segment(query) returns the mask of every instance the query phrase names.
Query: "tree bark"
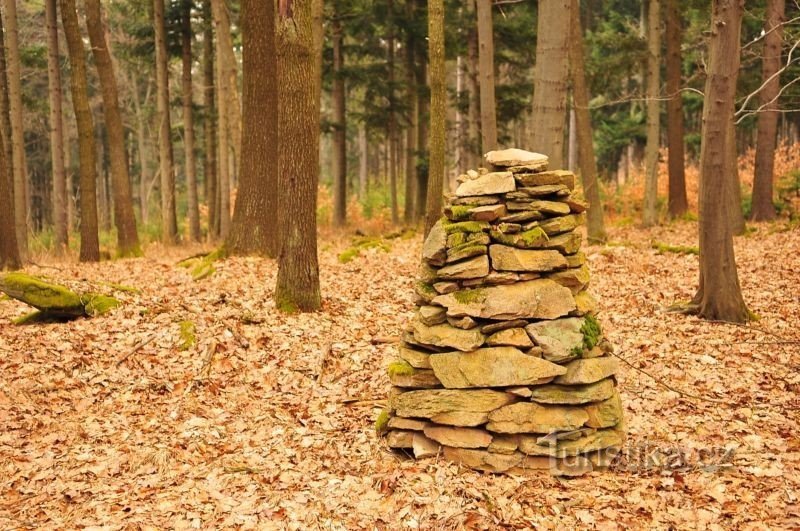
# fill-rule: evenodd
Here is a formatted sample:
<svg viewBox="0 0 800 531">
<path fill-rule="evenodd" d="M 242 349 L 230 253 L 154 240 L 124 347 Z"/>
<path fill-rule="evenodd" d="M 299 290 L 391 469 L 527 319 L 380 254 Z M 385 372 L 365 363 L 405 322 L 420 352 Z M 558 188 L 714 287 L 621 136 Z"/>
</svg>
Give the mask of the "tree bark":
<svg viewBox="0 0 800 531">
<path fill-rule="evenodd" d="M 224 24 L 227 20 L 227 9 L 222 0 L 212 0 L 211 4 L 216 37 L 216 90 L 216 96 L 218 139 L 217 144 L 219 209 L 217 214 L 219 218 L 219 234 L 221 238 L 226 239 L 230 228 L 230 198 L 231 186 L 230 163 L 230 147 L 232 143 L 230 137 L 230 124 L 232 111 L 230 107 L 230 86 L 228 82 L 229 68 L 225 66 L 225 49 L 230 47 L 230 29 Z"/>
<path fill-rule="evenodd" d="M 785 6 L 785 0 L 768 0 L 765 27 L 764 47 L 762 61 L 762 81 L 765 85 L 759 95 L 759 104 L 764 107 L 758 115 L 757 126 L 757 136 L 751 218 L 755 221 L 767 221 L 776 218 L 773 198 L 774 165 L 779 109 L 778 95 L 780 88 L 780 76 L 776 74 L 781 66 L 781 50 L 783 38 L 783 26 Z"/>
<path fill-rule="evenodd" d="M 739 65 L 740 33 L 743 5 L 743 0 L 713 0 L 712 9 L 708 72 L 706 80 L 700 165 L 699 224 L 700 264 L 699 289 L 692 302 L 698 314 L 706 319 L 739 322 L 747 322 L 748 312 L 742 297 L 735 261 L 730 211 L 737 206 L 732 189 L 733 177 L 730 173 L 727 155 Z"/>
<path fill-rule="evenodd" d="M 427 197 L 425 231 L 425 236 L 442 215 L 443 191 L 443 184 L 445 169 L 446 121 L 446 86 L 444 24 L 444 0 L 428 0 L 429 71 L 429 78 L 431 95 L 430 99 L 429 156 L 429 167 L 427 189 Z"/>
<path fill-rule="evenodd" d="M 416 40 L 412 31 L 407 31 L 405 52 L 406 68 L 406 94 L 409 117 L 409 122 L 406 129 L 405 170 L 405 190 L 404 221 L 408 226 L 414 222 L 415 216 L 416 155 L 418 127 L 418 113 L 417 102 L 418 98 L 415 71 L 415 58 Z M 414 5 L 411 1 L 406 3 L 408 21 L 414 18 Z"/>
<path fill-rule="evenodd" d="M 18 269 L 22 265 L 21 258 L 16 236 L 16 228 L 13 174 L 11 166 L 12 154 L 10 145 L 11 139 L 8 96 L 4 38 L 5 32 L 2 17 L 0 13 L 0 121 L 0 163 L 0 197 L 6 207 L 0 209 L 0 270 L 7 269 Z"/>
<path fill-rule="evenodd" d="M 169 83 L 167 62 L 166 35 L 164 12 L 164 0 L 153 0 L 154 10 L 156 78 L 157 92 L 157 112 L 159 128 L 159 156 L 161 187 L 161 196 L 162 240 L 167 244 L 177 244 L 178 236 L 175 197 L 175 181 L 172 144 L 171 139 Z"/>
<path fill-rule="evenodd" d="M 495 88 L 494 63 L 493 27 L 492 18 L 492 0 L 477 0 L 477 22 L 479 65 L 480 96 L 481 132 L 481 146 L 484 154 L 497 148 L 497 134 Z"/>
<path fill-rule="evenodd" d="M 678 217 L 684 214 L 688 209 L 685 179 L 684 120 L 681 92 L 681 59 L 682 23 L 679 0 L 666 0 L 666 91 L 668 95 L 667 106 L 668 176 L 669 187 L 668 206 L 670 216 Z"/>
<path fill-rule="evenodd" d="M 89 105 L 86 60 L 82 37 L 80 33 L 75 0 L 60 0 L 62 20 L 71 68 L 71 80 L 72 98 L 78 133 L 80 186 L 80 229 L 81 241 L 79 259 L 83 262 L 95 262 L 100 260 L 98 232 L 98 219 L 96 190 L 97 176 L 97 158 L 92 114 Z"/>
<path fill-rule="evenodd" d="M 28 252 L 28 241 L 27 237 L 28 227 L 27 182 L 21 78 L 21 64 L 16 0 L 2 0 L 5 14 L 5 49 L 7 56 L 7 76 L 9 109 L 11 129 L 11 141 L 13 181 L 15 208 L 15 223 L 18 247 L 22 258 L 26 259 Z"/>
<path fill-rule="evenodd" d="M 388 96 L 387 139 L 387 147 L 389 155 L 389 165 L 388 169 L 390 190 L 390 201 L 392 221 L 393 225 L 399 223 L 399 212 L 397 188 L 397 123 L 395 93 L 395 29 L 394 4 L 393 0 L 387 0 L 387 60 L 388 80 L 387 84 Z"/>
<path fill-rule="evenodd" d="M 660 42 L 660 0 L 648 0 L 647 8 L 647 40 L 648 46 L 646 79 L 647 115 L 647 135 L 645 173 L 645 186 L 643 216 L 643 226 L 648 227 L 658 223 L 657 197 L 660 126 L 660 102 L 659 98 L 661 49 Z"/>
<path fill-rule="evenodd" d="M 482 165 L 482 159 L 480 135 L 481 126 L 479 76 L 479 48 L 477 25 L 467 28 L 467 38 L 466 81 L 468 97 L 466 148 L 468 155 L 468 168 L 476 169 Z M 476 7 L 476 0 L 467 0 L 467 8 L 470 13 L 467 18 L 477 20 Z"/>
<path fill-rule="evenodd" d="M 575 114 L 575 125 L 578 148 L 578 158 L 580 169 L 580 174 L 585 196 L 589 203 L 587 215 L 587 236 L 590 243 L 601 243 L 606 241 L 607 237 L 604 225 L 603 209 L 597 177 L 597 169 L 593 143 L 588 88 L 585 77 L 585 63 L 583 43 L 583 34 L 580 21 L 579 0 L 571 0 L 570 54 L 571 76 Z"/>
<path fill-rule="evenodd" d="M 321 304 L 317 250 L 316 219 L 316 200 L 319 175 L 319 141 L 322 33 L 322 0 L 279 0 L 276 30 L 276 50 L 278 70 L 278 129 L 281 146 L 278 156 L 278 167 L 280 182 L 279 210 L 283 216 L 281 226 L 284 238 L 278 262 L 279 267 L 274 296 L 277 309 L 288 312 L 317 310 Z"/>
<path fill-rule="evenodd" d="M 427 60 L 428 54 L 426 42 L 418 40 L 415 54 L 417 61 L 415 72 L 417 91 L 417 115 L 418 119 L 417 138 L 417 152 L 418 162 L 416 172 L 415 220 L 424 220 L 427 208 L 428 182 L 430 158 L 428 147 L 429 104 L 430 100 L 427 81 Z M 426 0 L 415 0 L 414 5 L 415 15 L 422 18 L 426 12 Z"/>
<path fill-rule="evenodd" d="M 203 44 L 203 72 L 204 86 L 203 93 L 204 115 L 204 177 L 206 192 L 205 197 L 209 213 L 208 228 L 209 239 L 219 238 L 218 191 L 217 154 L 216 108 L 214 50 L 214 43 L 213 20 L 211 6 L 211 0 L 203 0 L 203 19 L 204 23 Z"/>
<path fill-rule="evenodd" d="M 731 114 L 728 125 L 729 129 L 726 139 L 726 154 L 727 172 L 730 177 L 728 182 L 733 199 L 732 207 L 729 212 L 731 229 L 734 235 L 741 235 L 745 233 L 746 226 L 743 213 L 741 183 L 739 176 L 736 127 L 734 115 Z"/>
<path fill-rule="evenodd" d="M 47 27 L 48 55 L 48 69 L 50 140 L 53 187 L 53 217 L 55 240 L 55 250 L 59 255 L 66 250 L 68 243 L 68 236 L 66 198 L 66 174 L 64 162 L 64 144 L 62 98 L 62 86 L 58 34 L 57 0 L 45 0 L 45 12 Z"/>
<path fill-rule="evenodd" d="M 239 187 L 230 232 L 225 244 L 226 251 L 239 255 L 248 254 L 277 257 L 279 250 L 279 231 L 275 230 L 280 212 L 277 207 L 278 177 L 275 167 L 278 158 L 277 87 L 274 30 L 275 12 L 273 3 L 256 0 L 243 0 L 241 6 L 243 50 L 243 129 Z"/>
<path fill-rule="evenodd" d="M 343 35 L 341 20 L 337 17 L 341 14 L 335 13 L 332 23 L 333 69 L 333 89 L 332 93 L 333 107 L 333 158 L 334 180 L 334 225 L 340 227 L 346 224 L 347 191 L 346 97 L 345 80 L 342 70 L 344 66 Z"/>
<path fill-rule="evenodd" d="M 368 143 L 366 125 L 362 122 L 360 122 L 358 130 L 359 154 L 359 181 L 358 196 L 362 201 L 366 199 L 368 184 Z"/>
<path fill-rule="evenodd" d="M 193 35 L 191 19 L 193 0 L 183 0 L 183 7 L 181 24 L 182 61 L 182 94 L 184 134 L 185 169 L 187 193 L 187 208 L 190 240 L 196 242 L 200 241 L 199 203 L 198 199 L 197 168 L 195 153 L 195 142 L 193 108 L 193 88 L 192 69 L 193 65 L 192 46 Z"/>
<path fill-rule="evenodd" d="M 534 81 L 533 110 L 533 123 L 531 143 L 532 150 L 548 155 L 550 168 L 561 169 L 564 165 L 564 132 L 566 117 L 566 98 L 567 92 L 570 8 L 570 0 L 540 0 L 537 25 L 536 63 Z"/>
<path fill-rule="evenodd" d="M 105 23 L 102 16 L 100 0 L 86 0 L 86 21 L 93 54 L 100 81 L 111 170 L 112 189 L 114 196 L 114 219 L 117 231 L 118 257 L 138 256 L 142 254 L 139 243 L 133 206 L 131 186 L 125 146 L 124 128 L 120 111 L 117 86 L 112 60 L 106 39 Z"/>
<path fill-rule="evenodd" d="M 225 83 L 227 123 L 226 141 L 233 152 L 233 161 L 228 161 L 235 166 L 240 163 L 241 157 L 242 133 L 242 115 L 237 82 L 238 76 L 238 62 L 233 50 L 233 45 L 231 35 L 231 25 L 226 0 L 212 0 L 212 7 L 215 20 L 217 43 L 217 67 L 220 71 L 218 89 L 220 84 Z"/>
</svg>

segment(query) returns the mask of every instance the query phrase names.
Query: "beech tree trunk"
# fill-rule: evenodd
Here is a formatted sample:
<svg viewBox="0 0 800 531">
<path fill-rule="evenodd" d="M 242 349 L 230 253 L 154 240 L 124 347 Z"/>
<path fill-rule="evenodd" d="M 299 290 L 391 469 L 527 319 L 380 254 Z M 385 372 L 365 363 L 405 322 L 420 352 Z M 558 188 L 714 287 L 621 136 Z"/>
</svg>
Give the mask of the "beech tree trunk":
<svg viewBox="0 0 800 531">
<path fill-rule="evenodd" d="M 571 76 L 575 114 L 575 126 L 577 139 L 580 174 L 585 196 L 589 204 L 587 215 L 587 236 L 590 243 L 603 243 L 608 238 L 604 226 L 603 209 L 597 177 L 597 168 L 593 144 L 588 88 L 585 77 L 585 63 L 583 43 L 583 34 L 581 26 L 578 0 L 571 0 L 570 54 Z"/>
<path fill-rule="evenodd" d="M 240 182 L 229 235 L 224 244 L 229 253 L 240 255 L 249 254 L 278 257 L 280 232 L 275 227 L 280 225 L 280 212 L 277 205 L 279 191 L 276 165 L 278 160 L 277 81 L 274 32 L 275 9 L 273 3 L 256 0 L 242 0 L 241 10 L 243 49 L 243 117 L 242 156 L 240 168 Z"/>
<path fill-rule="evenodd" d="M 0 198 L 6 206 L 0 209 L 0 270 L 7 269 L 18 269 L 22 265 L 21 258 L 16 236 L 16 227 L 13 176 L 11 165 L 12 158 L 11 145 L 11 130 L 8 109 L 9 109 L 4 39 L 5 33 L 2 17 L 0 13 Z"/>
<path fill-rule="evenodd" d="M 282 143 L 278 156 L 278 168 L 280 183 L 279 210 L 282 214 L 281 228 L 284 238 L 278 261 L 279 267 L 274 296 L 277 309 L 288 312 L 317 310 L 321 304 L 317 250 L 316 219 L 317 190 L 319 175 L 319 143 L 322 31 L 322 0 L 279 0 L 276 28 L 276 48 L 278 75 L 278 133 Z"/>
<path fill-rule="evenodd" d="M 480 96 L 481 132 L 481 149 L 484 154 L 497 148 L 497 134 L 495 88 L 493 31 L 492 14 L 492 0 L 477 0 L 477 22 L 479 65 Z"/>
<path fill-rule="evenodd" d="M 64 162 L 64 136 L 63 131 L 62 88 L 58 35 L 57 0 L 45 0 L 45 12 L 47 28 L 48 54 L 48 84 L 51 156 L 53 189 L 52 195 L 54 232 L 56 253 L 61 254 L 66 250 L 68 242 L 67 211 L 66 206 L 66 174 Z"/>
<path fill-rule="evenodd" d="M 647 139 L 645 159 L 645 184 L 643 218 L 643 226 L 648 227 L 658 223 L 657 199 L 659 146 L 660 132 L 660 103 L 659 99 L 661 54 L 660 47 L 660 0 L 649 0 L 647 12 L 647 39 L 648 47 L 646 81 L 647 113 Z"/>
<path fill-rule="evenodd" d="M 92 114 L 89 105 L 86 59 L 76 11 L 75 0 L 60 0 L 62 20 L 71 68 L 71 80 L 72 98 L 78 133 L 80 188 L 80 229 L 81 241 L 79 259 L 83 262 L 95 262 L 100 260 L 96 187 L 97 179 L 97 158 Z"/>
<path fill-rule="evenodd" d="M 7 56 L 7 76 L 9 109 L 11 129 L 11 141 L 13 181 L 15 208 L 15 223 L 18 247 L 23 260 L 28 256 L 28 242 L 27 238 L 28 226 L 27 181 L 23 116 L 23 110 L 21 80 L 21 66 L 16 0 L 3 0 L 5 19 L 5 49 Z"/>
<path fill-rule="evenodd" d="M 389 155 L 389 165 L 388 172 L 389 176 L 391 215 L 393 224 L 399 223 L 399 212 L 397 182 L 397 124 L 394 80 L 395 76 L 395 37 L 394 4 L 393 0 L 387 0 L 387 60 L 388 80 L 387 84 L 388 92 L 387 142 L 387 147 Z"/>
<path fill-rule="evenodd" d="M 230 198 L 231 186 L 230 163 L 230 147 L 232 143 L 230 138 L 231 116 L 233 112 L 231 108 L 230 86 L 228 82 L 229 66 L 225 65 L 226 44 L 230 49 L 230 33 L 229 26 L 225 24 L 227 20 L 227 10 L 222 0 L 212 0 L 211 4 L 216 37 L 216 90 L 218 145 L 217 153 L 218 163 L 218 177 L 219 209 L 217 214 L 219 218 L 219 234 L 221 238 L 226 239 L 230 228 Z"/>
<path fill-rule="evenodd" d="M 549 156 L 549 166 L 554 169 L 561 169 L 564 165 L 564 133 L 566 118 L 566 100 L 567 92 L 570 10 L 570 0 L 540 0 L 537 25 L 537 39 L 533 102 L 533 126 L 530 149 Z"/>
<path fill-rule="evenodd" d="M 368 143 L 366 125 L 362 122 L 360 122 L 358 130 L 359 154 L 359 184 L 358 193 L 359 199 L 363 200 L 366 198 L 368 186 L 368 154 Z"/>
<path fill-rule="evenodd" d="M 482 159 L 480 135 L 480 125 L 481 120 L 480 113 L 479 66 L 479 49 L 477 25 L 471 26 L 467 29 L 466 83 L 468 96 L 466 147 L 468 155 L 468 168 L 476 169 L 482 165 Z M 472 13 L 467 17 L 477 19 L 476 0 L 467 0 L 467 9 Z"/>
<path fill-rule="evenodd" d="M 444 21 L 444 0 L 428 0 L 429 74 L 429 80 L 431 95 L 430 99 L 429 156 L 429 170 L 427 188 L 427 197 L 425 231 L 425 237 L 442 214 L 443 194 L 443 184 L 445 169 L 446 124 L 446 87 Z"/>
<path fill-rule="evenodd" d="M 683 215 L 688 209 L 685 178 L 684 119 L 681 92 L 681 59 L 682 23 L 679 0 L 666 0 L 666 91 L 668 96 L 667 105 L 668 176 L 669 187 L 668 206 L 670 216 L 675 217 Z"/>
<path fill-rule="evenodd" d="M 200 231 L 196 159 L 195 154 L 195 143 L 193 109 L 193 91 L 192 68 L 193 64 L 192 47 L 193 36 L 191 19 L 193 0 L 183 0 L 183 6 L 181 26 L 182 60 L 182 94 L 184 134 L 185 169 L 187 193 L 187 205 L 189 236 L 190 240 L 196 242 L 200 241 Z"/>
<path fill-rule="evenodd" d="M 415 187 L 417 179 L 416 174 L 416 157 L 418 126 L 417 90 L 415 71 L 415 51 L 417 44 L 412 31 L 407 31 L 405 52 L 406 68 L 406 93 L 409 121 L 406 131 L 405 161 L 405 189 L 404 222 L 411 225 L 415 218 Z M 414 6 L 413 2 L 407 2 L 407 16 L 410 21 L 414 15 Z"/>
<path fill-rule="evenodd" d="M 739 176 L 738 165 L 737 140 L 734 114 L 731 114 L 728 125 L 729 129 L 726 139 L 727 143 L 726 145 L 727 171 L 730 177 L 728 181 L 733 199 L 732 207 L 730 210 L 730 224 L 734 235 L 741 235 L 745 233 L 746 226 L 743 213 L 741 183 Z"/>
<path fill-rule="evenodd" d="M 219 205 L 217 162 L 217 149 L 215 77 L 213 20 L 211 6 L 211 0 L 203 0 L 203 19 L 204 23 L 203 44 L 203 68 L 204 140 L 204 177 L 206 193 L 205 197 L 209 213 L 208 228 L 209 239 L 219 238 Z"/>
<path fill-rule="evenodd" d="M 417 90 L 417 154 L 419 162 L 416 168 L 416 193 L 414 202 L 415 210 L 414 216 L 415 220 L 423 220 L 426 214 L 430 157 L 428 146 L 429 104 L 430 100 L 427 81 L 427 61 L 428 53 L 425 40 L 421 40 L 416 43 L 415 55 L 417 60 L 415 71 Z M 417 17 L 423 17 L 426 12 L 426 0 L 415 0 L 414 9 Z"/>
<path fill-rule="evenodd" d="M 712 9 L 708 72 L 706 80 L 700 165 L 699 225 L 700 262 L 699 289 L 692 302 L 697 313 L 706 319 L 739 322 L 747 322 L 748 312 L 742 297 L 735 261 L 732 228 L 730 222 L 732 209 L 739 207 L 732 192 L 733 177 L 730 173 L 727 153 L 729 145 L 739 64 L 740 34 L 743 6 L 743 0 L 713 0 Z"/>
<path fill-rule="evenodd" d="M 142 254 L 139 243 L 133 206 L 131 186 L 125 146 L 125 132 L 120 111 L 115 73 L 106 38 L 105 23 L 102 16 L 100 0 L 86 0 L 86 24 L 100 81 L 111 171 L 115 224 L 117 231 L 118 257 L 138 256 Z"/>
<path fill-rule="evenodd" d="M 162 240 L 167 244 L 177 244 L 178 236 L 175 197 L 175 181 L 171 133 L 169 85 L 167 62 L 166 35 L 164 15 L 164 0 L 153 0 L 154 10 L 156 76 L 157 94 L 157 112 L 159 128 L 159 154 L 161 193 Z"/>
<path fill-rule="evenodd" d="M 755 221 L 768 221 L 776 217 L 773 199 L 774 164 L 779 112 L 778 94 L 780 89 L 780 76 L 776 74 L 781 66 L 781 50 L 783 39 L 783 26 L 785 6 L 785 0 L 767 0 L 764 45 L 762 60 L 762 82 L 764 86 L 759 95 L 759 105 L 764 107 L 758 115 L 757 126 L 757 136 L 751 218 Z"/>
<path fill-rule="evenodd" d="M 212 0 L 212 9 L 214 16 L 217 41 L 217 67 L 219 71 L 218 91 L 223 82 L 225 86 L 227 122 L 226 142 L 233 152 L 233 161 L 229 161 L 229 164 L 238 165 L 241 159 L 242 129 L 242 118 L 237 81 L 238 76 L 237 59 L 234 53 L 231 35 L 231 25 L 226 0 Z"/>
<path fill-rule="evenodd" d="M 343 226 L 346 222 L 347 194 L 347 164 L 346 123 L 346 95 L 343 69 L 344 65 L 343 48 L 343 31 L 341 21 L 338 17 L 340 13 L 335 13 L 332 22 L 333 70 L 333 89 L 332 93 L 333 113 L 333 129 L 334 211 L 334 226 Z"/>
</svg>

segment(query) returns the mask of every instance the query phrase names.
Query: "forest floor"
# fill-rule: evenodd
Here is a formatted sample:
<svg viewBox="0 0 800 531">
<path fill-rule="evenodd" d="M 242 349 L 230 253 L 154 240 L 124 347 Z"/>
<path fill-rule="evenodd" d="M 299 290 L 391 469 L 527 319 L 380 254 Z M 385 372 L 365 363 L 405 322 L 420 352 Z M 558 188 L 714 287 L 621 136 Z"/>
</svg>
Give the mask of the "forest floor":
<svg viewBox="0 0 800 531">
<path fill-rule="evenodd" d="M 412 282 L 418 263 L 420 238 L 392 240 L 391 252 L 372 248 L 345 265 L 336 256 L 350 244 L 343 235 L 320 248 L 323 311 L 289 316 L 277 312 L 270 297 L 276 276 L 275 261 L 238 257 L 216 263 L 216 274 L 198 282 L 175 263 L 194 250 L 151 247 L 146 258 L 96 264 L 49 263 L 28 272 L 110 289 L 108 282 L 134 286 L 141 291 L 115 293 L 125 304 L 106 316 L 60 324 L 10 325 L 9 321 L 29 310 L 16 301 L 0 300 L 0 529 L 91 529 L 210 528 L 309 529 L 400 528 L 450 529 L 473 528 L 780 528 L 800 527 L 800 252 L 800 231 L 762 224 L 735 242 L 744 297 L 760 320 L 746 327 L 720 324 L 663 312 L 666 305 L 692 297 L 697 281 L 697 257 L 652 249 L 651 240 L 676 245 L 696 245 L 696 225 L 678 223 L 650 230 L 612 228 L 610 246 L 586 248 L 605 329 L 624 361 L 619 377 L 629 434 L 625 458 L 612 469 L 576 479 L 504 476 L 477 473 L 438 459 L 416 461 L 387 450 L 372 428 L 390 386 L 385 371 L 396 346 L 371 343 L 375 336 L 396 336 L 412 315 Z M 182 346 L 181 323 L 194 323 L 197 342 Z"/>
</svg>

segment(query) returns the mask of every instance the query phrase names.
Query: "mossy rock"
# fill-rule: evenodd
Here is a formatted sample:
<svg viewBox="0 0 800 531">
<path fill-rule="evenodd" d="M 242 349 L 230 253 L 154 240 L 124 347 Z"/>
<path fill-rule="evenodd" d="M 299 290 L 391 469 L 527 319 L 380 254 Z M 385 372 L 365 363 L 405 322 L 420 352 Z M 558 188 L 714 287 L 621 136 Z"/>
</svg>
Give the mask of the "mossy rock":
<svg viewBox="0 0 800 531">
<path fill-rule="evenodd" d="M 87 294 L 82 297 L 85 302 L 84 308 L 85 314 L 92 317 L 102 315 L 121 305 L 119 300 L 113 297 L 99 294 Z"/>
<path fill-rule="evenodd" d="M 470 233 L 477 233 L 490 230 L 490 225 L 486 222 L 472 221 L 450 222 L 448 221 L 443 224 L 445 231 L 448 235 L 459 232 Z"/>
<path fill-rule="evenodd" d="M 186 320 L 179 323 L 180 331 L 180 341 L 179 346 L 180 350 L 187 350 L 196 344 L 196 325 L 191 321 Z"/>
<path fill-rule="evenodd" d="M 375 430 L 378 435 L 380 435 L 386 432 L 388 428 L 388 424 L 391 417 L 387 409 L 383 409 L 380 413 L 376 419 L 375 424 Z"/>
<path fill-rule="evenodd" d="M 63 286 L 47 282 L 39 278 L 24 273 L 14 272 L 0 277 L 0 291 L 45 313 L 70 317 L 76 317 L 85 315 L 84 302 L 80 295 Z"/>
</svg>

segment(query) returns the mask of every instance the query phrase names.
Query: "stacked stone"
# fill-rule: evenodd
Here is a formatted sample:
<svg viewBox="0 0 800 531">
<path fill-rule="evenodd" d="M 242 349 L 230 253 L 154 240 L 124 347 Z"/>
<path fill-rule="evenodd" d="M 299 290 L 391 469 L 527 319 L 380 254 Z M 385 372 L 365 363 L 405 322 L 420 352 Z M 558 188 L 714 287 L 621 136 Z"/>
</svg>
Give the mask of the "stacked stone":
<svg viewBox="0 0 800 531">
<path fill-rule="evenodd" d="M 484 158 L 494 171 L 483 169 L 460 176 L 455 196 L 448 199 L 443 217 L 430 232 L 424 244 L 416 315 L 402 337 L 397 360 L 388 367 L 392 388 L 387 408 L 378 420 L 377 427 L 392 448 L 411 449 L 417 458 L 438 455 L 482 471 L 516 473 L 545 470 L 558 475 L 580 475 L 607 464 L 624 441 L 621 404 L 614 375 L 619 365 L 594 316 L 595 300 L 586 290 L 590 279 L 585 255 L 579 251 L 582 238 L 576 229 L 583 223 L 587 204 L 574 193 L 575 176 L 566 170 L 547 171 L 547 156 L 516 149 L 489 152 Z"/>
</svg>

